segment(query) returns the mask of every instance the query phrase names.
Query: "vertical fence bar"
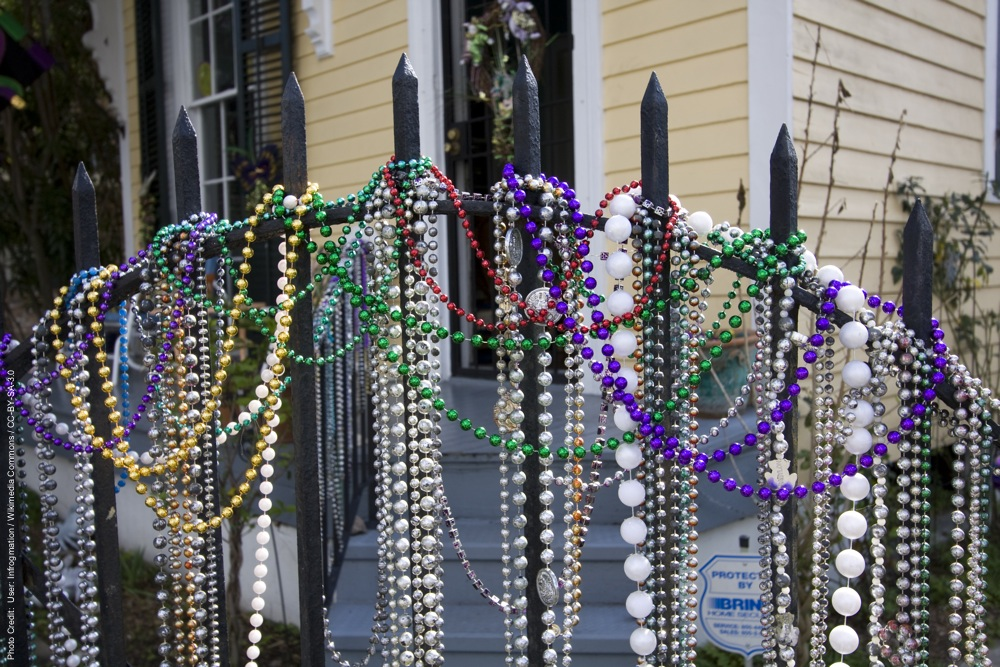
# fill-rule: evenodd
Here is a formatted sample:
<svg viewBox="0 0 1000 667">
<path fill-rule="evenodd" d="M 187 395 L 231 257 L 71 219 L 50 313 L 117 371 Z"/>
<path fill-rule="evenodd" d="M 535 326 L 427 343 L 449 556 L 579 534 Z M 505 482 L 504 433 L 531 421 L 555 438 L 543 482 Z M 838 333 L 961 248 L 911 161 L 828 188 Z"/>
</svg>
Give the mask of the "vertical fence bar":
<svg viewBox="0 0 1000 667">
<path fill-rule="evenodd" d="M 98 581 L 100 586 L 101 664 L 110 666 L 125 665 L 124 625 L 117 515 L 115 493 L 115 473 L 113 463 L 102 455 L 103 448 L 96 448 L 92 457 L 94 489 L 95 537 Z M 72 199 L 73 205 L 75 260 L 78 270 L 100 266 L 100 259 L 96 197 L 93 184 L 84 166 L 80 162 L 73 186 Z M 103 395 L 95 346 L 92 340 L 87 368 L 90 376 L 86 383 L 92 397 L 90 413 L 95 429 L 95 437 L 101 437 L 106 443 L 112 439 L 108 418 L 110 411 L 98 397 Z"/>
<path fill-rule="evenodd" d="M 197 135 L 186 109 L 182 106 L 176 120 L 172 137 L 174 182 L 177 214 L 180 220 L 202 212 L 200 177 L 197 142 Z M 229 659 L 229 642 L 226 597 L 225 557 L 223 551 L 223 530 L 221 526 L 211 530 L 210 537 L 216 546 L 215 559 L 215 581 L 217 610 L 213 622 L 218 633 L 219 656 L 222 664 L 227 664 Z M 220 500 L 221 479 L 219 471 L 217 450 L 213 446 L 209 452 L 203 451 L 200 461 L 201 466 L 216 481 L 206 492 L 205 501 L 217 510 L 221 507 Z M 218 424 L 214 418 L 210 429 L 213 437 Z M 239 577 L 238 571 L 234 576 Z"/>
<path fill-rule="evenodd" d="M 7 395 L 4 405 L 5 412 L 0 427 L 0 436 L 7 445 L 8 478 L 10 484 L 3 522 L 3 535 L 10 535 L 13 543 L 7 547 L 13 550 L 13 569 L 2 596 L 7 614 L 13 613 L 13 642 L 9 644 L 6 640 L 8 662 L 12 664 L 20 664 L 26 660 L 28 655 L 28 633 L 25 600 L 25 593 L 20 501 L 22 483 L 15 462 L 17 458 L 17 422 L 9 423 L 6 416 L 14 414 L 14 395 Z M 4 304 L 4 294 L 0 288 L 0 337 L 5 331 Z M 13 371 L 8 369 L 8 376 L 12 383 L 11 390 L 15 388 Z"/>
<path fill-rule="evenodd" d="M 315 378 L 316 367 L 311 364 L 291 363 L 295 481 L 296 525 L 298 557 L 301 657 L 302 667 L 321 667 L 325 662 L 323 586 L 316 583 L 323 581 L 323 564 L 320 559 L 322 534 L 319 504 L 318 452 L 317 448 Z M 286 194 L 304 195 L 307 185 L 306 132 L 305 104 L 301 89 L 293 72 L 288 78 L 282 98 L 282 159 Z M 293 307 L 290 334 L 291 348 L 307 356 L 313 348 L 312 291 L 306 291 L 312 276 L 310 255 L 303 244 L 292 246 L 293 231 L 286 238 L 287 254 L 296 253 L 295 261 L 288 261 L 298 271 L 294 280 L 297 293 L 302 295 Z"/>
<path fill-rule="evenodd" d="M 913 330 L 918 338 L 929 342 L 931 332 L 934 253 L 933 231 L 922 203 L 918 200 L 911 211 L 903 233 L 903 276 L 902 299 L 904 307 L 903 319 L 909 329 Z"/>
<path fill-rule="evenodd" d="M 923 464 L 929 464 L 929 447 L 920 436 L 930 433 L 930 415 L 923 417 L 919 425 L 899 442 L 898 471 L 911 474 L 911 487 L 899 489 L 897 500 L 899 507 L 909 506 L 915 511 L 906 522 L 901 520 L 896 532 L 901 544 L 909 543 L 912 550 L 909 555 L 899 554 L 900 560 L 909 559 L 911 568 L 907 573 L 911 583 L 911 603 L 905 611 L 909 614 L 918 648 L 914 653 L 927 655 L 930 624 L 922 614 L 927 613 L 928 597 L 921 589 L 929 574 L 927 566 L 922 564 L 916 541 L 929 539 L 931 531 L 919 521 L 924 517 L 930 518 L 933 505 L 929 486 L 922 482 Z M 903 232 L 903 283 L 902 292 L 903 308 L 902 317 L 906 327 L 914 332 L 914 337 L 931 346 L 934 255 L 934 241 L 933 230 L 922 203 L 918 200 L 911 211 Z M 921 386 L 915 378 L 904 386 L 913 392 L 911 398 L 900 401 L 903 407 L 911 408 L 920 401 Z M 911 347 L 908 351 L 917 357 L 917 348 Z M 909 537 L 904 536 L 904 528 L 911 531 Z M 912 464 L 910 468 L 904 468 L 904 462 Z M 915 423 L 919 416 L 913 414 Z"/>
<path fill-rule="evenodd" d="M 645 474 L 666 483 L 656 485 L 657 492 L 651 499 L 653 506 L 647 513 L 646 521 L 651 531 L 646 541 L 646 553 L 654 568 L 648 588 L 656 604 L 655 627 L 647 627 L 658 635 L 658 653 L 665 659 L 671 642 L 665 633 L 672 633 L 679 639 L 680 628 L 669 627 L 668 619 L 677 615 L 671 612 L 671 554 L 666 547 L 679 517 L 679 475 L 668 473 L 677 463 L 647 449 Z M 655 207 L 667 207 L 669 203 L 669 166 L 668 105 L 657 75 L 651 72 L 640 106 L 640 155 L 643 199 L 647 200 Z M 674 435 L 676 412 L 665 408 L 672 395 L 674 353 L 669 308 L 658 325 L 652 320 L 643 325 L 642 335 L 646 349 L 643 382 L 649 406 L 665 415 L 668 438 Z M 664 300 L 669 290 L 670 261 L 668 252 L 662 250 L 666 221 L 653 218 L 654 223 L 652 246 L 644 254 L 657 270 L 658 281 L 649 303 Z"/>
<path fill-rule="evenodd" d="M 523 488 L 526 498 L 523 510 L 526 520 L 524 534 L 527 539 L 525 554 L 527 561 L 525 575 L 528 582 L 526 612 L 528 645 L 526 656 L 530 665 L 542 665 L 545 646 L 540 638 L 545 626 L 541 618 L 545 608 L 538 593 L 537 580 L 542 567 L 541 554 L 544 547 L 540 539 L 541 524 L 539 515 L 543 508 L 539 495 L 542 489 L 539 479 L 541 464 L 538 456 L 528 456 L 522 465 L 526 478 Z M 513 85 L 514 169 L 521 176 L 533 175 L 537 177 L 541 170 L 540 125 L 540 110 L 537 82 L 526 57 L 522 56 Z M 520 387 L 525 397 L 521 407 L 525 417 L 521 426 L 526 442 L 538 447 L 540 434 L 538 394 L 543 390 L 537 379 L 541 368 L 538 359 L 539 348 L 535 346 L 525 353 L 520 367 L 525 375 Z M 524 252 L 518 267 L 523 279 L 519 290 L 524 298 L 542 285 L 533 252 Z M 529 324 L 526 333 L 530 339 L 537 340 L 544 331 L 543 325 Z"/>
<path fill-rule="evenodd" d="M 797 232 L 797 182 L 798 166 L 794 145 L 786 125 L 782 124 L 770 158 L 770 233 L 775 246 L 786 243 L 791 235 Z M 792 301 L 792 307 L 785 309 L 781 304 L 785 289 L 784 279 L 776 275 L 770 314 L 772 336 L 771 351 L 772 358 L 778 351 L 778 342 L 784 332 L 796 330 L 798 319 L 798 305 Z M 784 417 L 784 435 L 788 448 L 784 456 L 790 461 L 790 469 L 794 471 L 797 461 L 797 436 L 798 414 L 797 397 L 788 393 L 787 388 L 782 390 L 780 398 L 791 400 L 793 408 Z M 787 537 L 786 547 L 793 570 L 798 563 L 797 557 L 795 519 L 797 508 L 797 497 L 792 493 L 781 509 L 783 515 L 782 530 Z M 791 603 L 788 608 L 793 620 L 798 614 L 797 583 L 794 576 L 790 588 Z M 784 355 L 790 369 L 797 369 L 798 353 L 793 345 Z M 771 585 L 780 593 L 778 582 L 772 580 Z M 780 656 L 780 646 L 778 663 L 786 663 Z"/>
</svg>

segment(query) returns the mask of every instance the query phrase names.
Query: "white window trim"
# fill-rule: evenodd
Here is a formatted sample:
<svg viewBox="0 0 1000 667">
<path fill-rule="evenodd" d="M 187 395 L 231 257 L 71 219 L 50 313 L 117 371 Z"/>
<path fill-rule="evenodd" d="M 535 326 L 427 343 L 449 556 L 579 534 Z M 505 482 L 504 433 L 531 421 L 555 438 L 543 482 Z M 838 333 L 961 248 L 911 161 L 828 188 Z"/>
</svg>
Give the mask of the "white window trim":
<svg viewBox="0 0 1000 667">
<path fill-rule="evenodd" d="M 792 0 L 774 0 L 769 2 L 747 2 L 748 58 L 748 93 L 749 197 L 749 219 L 751 227 L 764 228 L 769 227 L 770 209 L 770 156 L 782 123 L 786 124 L 794 137 L 792 120 L 793 98 L 792 75 L 793 49 L 792 45 L 793 13 Z"/>
<path fill-rule="evenodd" d="M 584 211 L 594 211 L 606 191 L 604 175 L 604 100 L 601 49 L 595 46 L 601 44 L 601 2 L 573 2 L 571 12 L 573 44 L 573 93 L 574 159 L 575 189 Z"/>
<path fill-rule="evenodd" d="M 441 22 L 440 3 L 421 0 L 407 0 L 408 57 L 418 79 L 419 122 L 421 151 L 422 155 L 430 157 L 434 164 L 444 166 L 444 129 L 442 119 L 444 115 L 442 44 L 443 36 Z M 437 253 L 440 260 L 439 267 L 442 273 L 439 279 L 446 284 L 448 278 L 449 234 L 440 234 L 436 237 L 439 244 Z M 452 376 L 452 362 L 450 353 L 439 356 L 441 377 L 446 380 Z M 448 310 L 441 308 L 440 323 L 447 324 Z"/>
<path fill-rule="evenodd" d="M 206 188 L 226 180 L 225 163 L 222 177 L 207 179 L 204 175 L 206 171 L 203 156 L 204 152 L 202 127 L 201 107 L 218 103 L 237 96 L 235 84 L 231 92 L 219 93 L 196 99 L 192 91 L 192 67 L 190 30 L 191 22 L 187 2 L 163 3 L 163 11 L 168 13 L 164 22 L 172 34 L 163 41 L 170 45 L 168 61 L 174 73 L 171 81 L 167 83 L 168 93 L 166 97 L 168 113 L 171 107 L 177 109 L 176 115 L 166 114 L 166 122 L 173 123 L 168 130 L 168 150 L 169 164 L 173 165 L 173 134 L 181 106 L 186 109 L 198 140 L 198 161 L 200 192 L 203 208 L 206 195 Z M 171 206 L 176 218 L 176 195 L 173 174 L 169 174 Z M 237 217 L 243 218 L 243 212 L 229 212 Z M 210 10 L 209 15 L 215 15 L 216 11 Z"/>
<path fill-rule="evenodd" d="M 119 152 L 123 229 L 123 249 L 126 256 L 135 256 L 135 235 L 132 203 L 133 187 L 132 178 L 127 85 L 122 0 L 89 0 L 93 19 L 93 29 L 84 36 L 84 43 L 92 50 L 100 72 L 109 91 L 118 120 L 122 124 L 123 132 L 119 141 Z"/>
<path fill-rule="evenodd" d="M 998 3 L 991 0 L 986 3 L 986 40 L 984 52 L 985 62 L 984 73 L 984 96 L 983 115 L 984 119 L 983 136 L 983 172 L 990 180 L 997 179 L 1000 175 L 996 173 L 995 158 L 997 148 L 996 143 L 997 115 L 997 85 L 998 33 L 1000 29 L 998 11 Z M 1000 198 L 994 197 L 991 192 L 988 196 L 991 202 L 1000 202 Z"/>
</svg>

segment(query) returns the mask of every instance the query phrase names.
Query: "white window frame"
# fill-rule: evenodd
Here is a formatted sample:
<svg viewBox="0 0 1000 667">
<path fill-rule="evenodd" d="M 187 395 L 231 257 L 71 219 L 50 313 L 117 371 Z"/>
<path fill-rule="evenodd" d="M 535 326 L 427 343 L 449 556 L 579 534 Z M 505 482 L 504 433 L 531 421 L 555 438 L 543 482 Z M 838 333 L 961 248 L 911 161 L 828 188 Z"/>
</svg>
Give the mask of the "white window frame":
<svg viewBox="0 0 1000 667">
<path fill-rule="evenodd" d="M 228 171 L 227 146 L 223 145 L 223 163 L 221 176 L 209 179 L 205 177 L 206 171 L 203 127 L 205 110 L 209 107 L 219 109 L 219 104 L 237 96 L 236 77 L 232 89 L 196 99 L 193 93 L 193 64 L 191 56 L 191 19 L 187 2 L 164 3 L 164 11 L 170 13 L 165 22 L 172 32 L 169 62 L 174 73 L 174 79 L 170 88 L 173 93 L 173 107 L 179 110 L 182 105 L 187 111 L 198 138 L 198 155 L 201 195 L 204 209 L 208 188 L 223 184 L 222 211 L 213 211 L 221 217 L 231 218 L 233 214 L 243 215 L 240 211 L 229 211 L 231 192 L 236 187 L 236 177 Z M 224 114 L 220 123 L 220 141 L 225 141 L 226 131 Z M 209 9 L 209 17 L 223 10 Z M 214 56 L 214 49 L 210 43 L 210 54 Z M 234 57 L 234 68 L 239 66 Z M 172 158 L 172 140 L 169 149 Z M 168 122 L 172 115 L 167 113 Z M 230 0 L 230 5 L 238 1 Z"/>
</svg>

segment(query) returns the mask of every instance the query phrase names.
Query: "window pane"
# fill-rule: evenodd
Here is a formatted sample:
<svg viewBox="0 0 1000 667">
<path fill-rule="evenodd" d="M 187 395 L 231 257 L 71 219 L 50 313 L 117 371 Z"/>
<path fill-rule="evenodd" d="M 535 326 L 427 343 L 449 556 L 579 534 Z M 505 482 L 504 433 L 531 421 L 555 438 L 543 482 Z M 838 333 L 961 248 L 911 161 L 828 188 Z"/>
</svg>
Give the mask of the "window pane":
<svg viewBox="0 0 1000 667">
<path fill-rule="evenodd" d="M 227 10 L 215 15 L 213 20 L 214 28 L 214 44 L 215 48 L 214 59 L 215 82 L 214 91 L 221 92 L 233 88 L 235 84 L 234 68 L 233 19 L 232 12 Z"/>
<path fill-rule="evenodd" d="M 223 176 L 222 167 L 224 156 L 222 152 L 222 129 L 220 125 L 219 109 L 216 104 L 202 109 L 202 135 L 199 139 L 199 144 L 202 149 L 204 172 L 201 177 L 208 179 L 215 179 Z"/>
<path fill-rule="evenodd" d="M 189 0 L 189 18 L 195 18 L 205 14 L 208 10 L 208 0 Z"/>
<path fill-rule="evenodd" d="M 209 24 L 208 20 L 200 20 L 192 23 L 191 28 L 191 46 L 193 94 L 196 99 L 212 94 Z"/>
<path fill-rule="evenodd" d="M 204 201 L 203 205 L 206 212 L 217 212 L 221 217 L 224 211 L 223 196 L 223 189 L 222 184 L 205 185 L 204 189 Z"/>
</svg>

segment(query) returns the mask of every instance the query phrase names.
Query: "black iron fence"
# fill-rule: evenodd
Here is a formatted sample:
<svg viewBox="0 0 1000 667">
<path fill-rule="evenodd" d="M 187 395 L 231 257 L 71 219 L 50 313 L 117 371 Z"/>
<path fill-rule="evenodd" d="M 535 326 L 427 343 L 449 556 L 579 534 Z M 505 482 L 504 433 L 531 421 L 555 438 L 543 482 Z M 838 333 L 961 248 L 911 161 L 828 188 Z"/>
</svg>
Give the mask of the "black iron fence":
<svg viewBox="0 0 1000 667">
<path fill-rule="evenodd" d="M 295 513 L 297 534 L 302 666 L 325 665 L 324 592 L 331 592 L 359 503 L 369 501 L 363 493 L 373 474 L 367 413 L 370 371 L 363 345 L 323 368 L 300 363 L 292 365 Z M 114 469 L 108 460 L 94 455 L 97 570 L 100 588 L 100 660 L 107 665 L 126 665 Z M 925 340 L 931 331 L 932 234 L 922 206 L 916 204 L 904 232 L 904 295 L 906 324 Z M 652 75 L 641 104 L 641 164 L 643 195 L 653 210 L 668 208 L 669 177 L 667 103 L 657 78 Z M 797 160 L 790 135 L 781 128 L 771 157 L 770 238 L 781 244 L 797 230 Z M 539 145 L 540 126 L 537 84 L 524 62 L 514 82 L 514 167 L 519 174 L 538 174 L 542 169 Z M 282 101 L 282 149 L 286 192 L 304 192 L 307 184 L 305 104 L 294 74 L 287 84 Z M 316 319 L 309 298 L 296 302 L 290 344 L 295 350 L 314 350 L 315 321 L 326 322 L 329 330 L 321 335 L 320 352 L 342 348 L 347 335 L 365 337 L 352 310 L 340 305 Z M 420 159 L 417 78 L 404 55 L 393 77 L 395 161 Z M 185 218 L 201 211 L 196 136 L 183 110 L 174 133 L 174 168 L 178 214 Z M 96 211 L 93 187 L 81 164 L 74 189 L 76 260 L 80 270 L 99 264 Z M 10 647 L 16 657 L 28 655 L 24 595 L 45 596 L 40 565 L 18 551 L 11 560 L 13 582 L 24 582 L 11 590 L 14 627 Z M 819 313 L 821 304 L 815 295 L 796 286 L 792 311 L 780 314 L 777 304 L 771 314 L 775 330 L 789 326 L 777 320 L 788 316 L 794 328 L 800 307 Z M 525 462 L 527 504 L 523 511 L 531 523 L 540 513 L 537 456 Z M 20 379 L 32 368 L 31 345 L 22 345 L 5 356 L 4 368 Z M 541 564 L 537 525 L 525 528 L 528 581 L 534 581 Z M 245 243 L 242 230 L 206 243 L 206 257 L 239 252 Z M 704 246 L 699 249 L 706 260 L 718 256 L 722 268 L 756 279 L 756 268 Z M 131 273 L 112 287 L 107 297 L 115 304 L 138 293 L 141 276 Z M 528 397 L 539 391 L 537 352 L 525 354 L 523 391 Z M 494 215 L 493 203 L 486 196 L 462 193 L 462 207 L 468 214 Z M 541 628 L 544 607 L 534 587 L 529 587 L 527 613 L 529 628 Z M 538 441 L 537 403 L 524 403 L 525 442 Z M 287 234 L 282 219 L 261 222 L 256 231 L 259 241 Z M 295 289 L 304 289 L 311 276 L 309 253 L 299 253 Z M 82 614 L 69 599 L 62 600 L 67 627 L 80 634 Z M 98 435 L 109 440 L 107 409 L 95 401 L 92 415 Z M 329 209 L 324 225 L 346 225 L 352 213 L 350 205 Z M 531 632 L 527 657 L 530 665 L 542 665 L 539 632 Z M 675 344 L 667 328 L 652 333 L 652 344 L 669 351 Z M 667 273 L 671 263 L 654 242 L 649 261 Z M 225 607 L 219 612 L 220 656 L 227 661 Z M 522 264 L 525 294 L 539 285 L 535 269 Z M 8 513 L 4 526 L 21 545 L 20 523 Z M 794 496 L 785 506 L 785 531 L 793 533 Z M 101 379 L 93 361 L 88 387 L 98 396 Z M 957 405 L 953 388 L 945 384 L 939 396 L 947 405 Z M 221 559 L 214 572 L 219 590 L 224 590 L 225 574 Z M 668 280 L 661 280 L 652 298 L 665 299 Z M 839 326 L 852 318 L 837 311 L 829 316 Z M 311 212 L 302 219 L 308 229 L 320 226 Z M 790 459 L 795 459 L 795 432 L 789 429 Z M 662 510 L 674 516 L 671 498 L 664 496 Z M 451 202 L 443 202 L 438 213 L 455 213 Z M 661 222 L 654 234 L 661 240 L 665 231 Z M 5 436 L 13 448 L 13 435 L 5 425 Z M 209 537 L 222 544 L 218 528 Z M 667 396 L 653 398 L 664 406 Z M 670 377 L 659 384 L 670 389 Z M 218 466 L 212 457 L 203 464 Z"/>
</svg>

